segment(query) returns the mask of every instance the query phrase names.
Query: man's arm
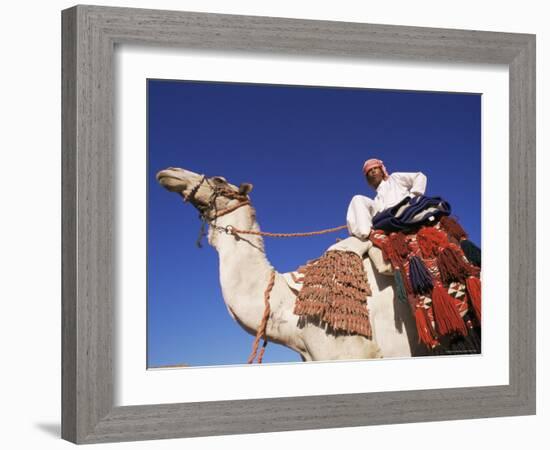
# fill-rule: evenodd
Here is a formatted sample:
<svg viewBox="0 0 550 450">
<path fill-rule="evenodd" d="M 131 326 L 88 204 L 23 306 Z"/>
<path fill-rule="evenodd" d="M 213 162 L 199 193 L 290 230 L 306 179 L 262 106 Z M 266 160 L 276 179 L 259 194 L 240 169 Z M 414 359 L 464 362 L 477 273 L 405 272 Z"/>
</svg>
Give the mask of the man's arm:
<svg viewBox="0 0 550 450">
<path fill-rule="evenodd" d="M 392 177 L 396 178 L 396 181 L 406 188 L 411 194 L 416 195 L 424 195 L 426 190 L 427 182 L 427 177 L 421 172 L 417 172 L 415 173 L 392 173 Z"/>
</svg>

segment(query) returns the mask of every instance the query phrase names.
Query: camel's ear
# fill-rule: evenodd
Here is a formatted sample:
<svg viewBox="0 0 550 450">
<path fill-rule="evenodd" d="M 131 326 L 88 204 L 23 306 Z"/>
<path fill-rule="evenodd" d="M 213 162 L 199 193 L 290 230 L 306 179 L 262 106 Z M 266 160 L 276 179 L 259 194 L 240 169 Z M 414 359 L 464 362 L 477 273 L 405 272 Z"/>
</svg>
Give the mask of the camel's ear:
<svg viewBox="0 0 550 450">
<path fill-rule="evenodd" d="M 252 191 L 253 185 L 250 183 L 241 183 L 239 187 L 239 194 L 242 195 L 246 195 Z"/>
</svg>

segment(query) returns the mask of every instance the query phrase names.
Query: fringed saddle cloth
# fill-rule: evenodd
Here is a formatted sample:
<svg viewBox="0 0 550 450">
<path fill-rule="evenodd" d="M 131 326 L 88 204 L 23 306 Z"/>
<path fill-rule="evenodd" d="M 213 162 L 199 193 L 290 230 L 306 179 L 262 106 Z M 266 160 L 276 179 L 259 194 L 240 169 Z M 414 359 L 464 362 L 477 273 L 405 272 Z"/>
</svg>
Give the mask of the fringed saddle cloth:
<svg viewBox="0 0 550 450">
<path fill-rule="evenodd" d="M 368 314 L 367 299 L 371 292 L 366 273 L 363 266 L 363 256 L 373 246 L 370 241 L 362 241 L 354 237 L 350 237 L 337 243 L 329 248 L 321 257 L 308 262 L 296 271 L 284 275 L 290 287 L 297 292 L 297 300 L 295 306 L 294 313 L 300 316 L 301 323 L 308 321 L 315 323 L 326 328 L 328 332 L 341 333 L 355 333 L 371 338 L 372 332 Z"/>
</svg>

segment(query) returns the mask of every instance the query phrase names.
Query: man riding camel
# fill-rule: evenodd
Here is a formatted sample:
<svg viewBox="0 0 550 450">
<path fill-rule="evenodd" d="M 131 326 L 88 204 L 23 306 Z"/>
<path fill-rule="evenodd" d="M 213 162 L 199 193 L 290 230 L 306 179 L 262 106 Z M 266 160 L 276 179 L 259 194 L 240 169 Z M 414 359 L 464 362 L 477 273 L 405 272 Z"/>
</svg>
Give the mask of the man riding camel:
<svg viewBox="0 0 550 450">
<path fill-rule="evenodd" d="M 426 190 L 427 178 L 422 172 L 410 173 L 393 173 L 389 175 L 382 161 L 378 159 L 368 159 L 363 166 L 363 170 L 367 183 L 377 192 L 374 200 L 366 196 L 360 195 L 355 195 L 350 202 L 347 213 L 347 226 L 350 234 L 362 240 L 367 240 L 373 226 L 373 221 L 378 214 L 402 203 L 405 199 L 423 196 Z"/>
</svg>

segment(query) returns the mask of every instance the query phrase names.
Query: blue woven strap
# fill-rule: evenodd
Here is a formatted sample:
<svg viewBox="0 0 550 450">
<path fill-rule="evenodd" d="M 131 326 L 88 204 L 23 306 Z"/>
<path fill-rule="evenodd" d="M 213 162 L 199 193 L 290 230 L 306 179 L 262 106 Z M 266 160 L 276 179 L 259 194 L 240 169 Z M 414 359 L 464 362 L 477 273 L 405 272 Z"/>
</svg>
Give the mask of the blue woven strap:
<svg viewBox="0 0 550 450">
<path fill-rule="evenodd" d="M 387 232 L 404 231 L 411 229 L 432 221 L 437 221 L 443 216 L 448 216 L 451 212 L 451 207 L 449 203 L 440 197 L 430 197 L 421 195 L 413 198 L 407 197 L 396 205 L 376 214 L 373 219 L 373 228 L 382 230 Z"/>
</svg>

